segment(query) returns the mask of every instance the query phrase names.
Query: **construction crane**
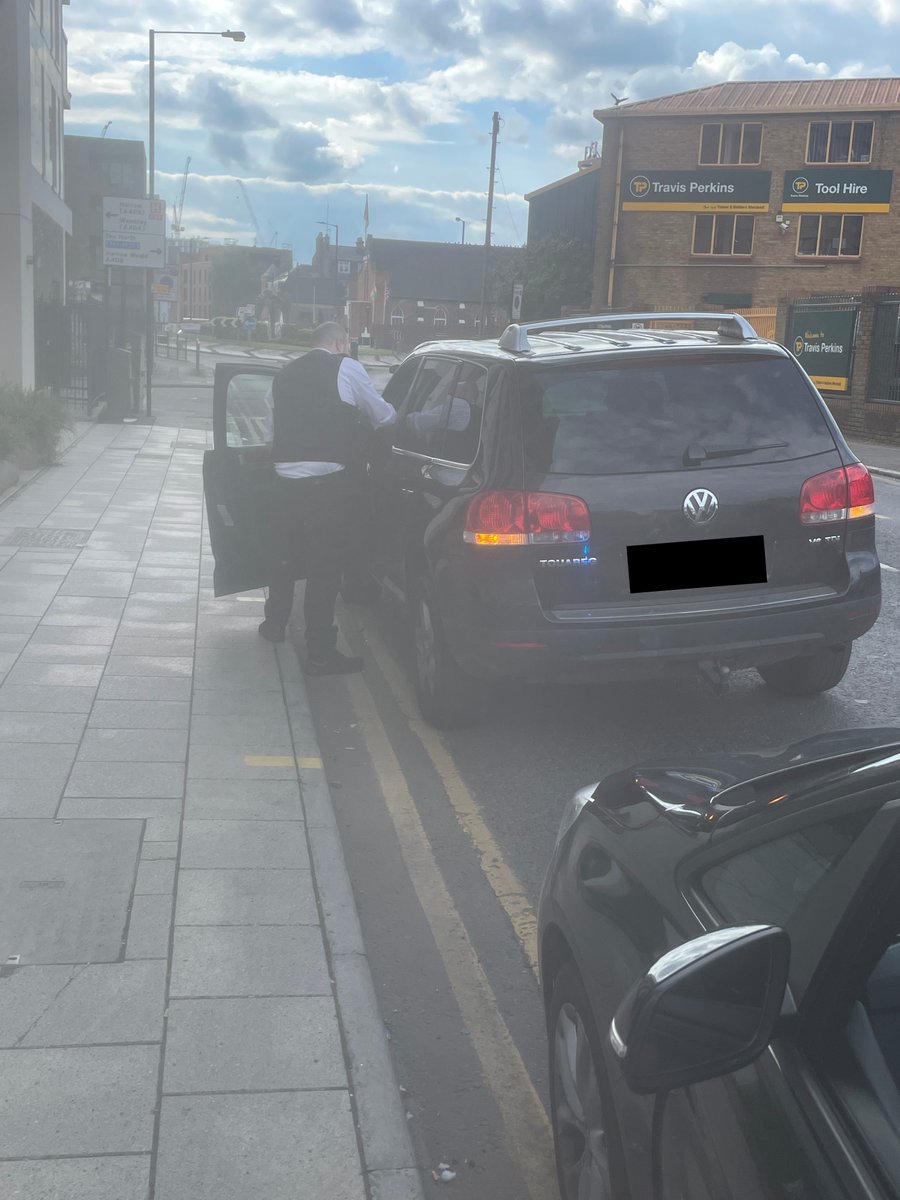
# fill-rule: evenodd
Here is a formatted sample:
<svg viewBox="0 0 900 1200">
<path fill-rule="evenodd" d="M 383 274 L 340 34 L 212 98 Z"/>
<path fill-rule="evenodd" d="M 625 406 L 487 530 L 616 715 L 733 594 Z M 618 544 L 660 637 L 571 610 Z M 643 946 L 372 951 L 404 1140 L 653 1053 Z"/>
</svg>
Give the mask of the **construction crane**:
<svg viewBox="0 0 900 1200">
<path fill-rule="evenodd" d="M 256 233 L 255 245 L 261 246 L 265 245 L 265 241 L 259 221 L 252 206 L 247 190 L 242 180 L 236 178 L 235 182 L 239 185 L 247 210 Z"/>
<path fill-rule="evenodd" d="M 184 232 L 184 226 L 182 223 L 182 215 L 191 158 L 187 157 L 185 165 L 178 198 L 173 208 L 171 231 L 173 236 L 178 236 Z"/>
</svg>

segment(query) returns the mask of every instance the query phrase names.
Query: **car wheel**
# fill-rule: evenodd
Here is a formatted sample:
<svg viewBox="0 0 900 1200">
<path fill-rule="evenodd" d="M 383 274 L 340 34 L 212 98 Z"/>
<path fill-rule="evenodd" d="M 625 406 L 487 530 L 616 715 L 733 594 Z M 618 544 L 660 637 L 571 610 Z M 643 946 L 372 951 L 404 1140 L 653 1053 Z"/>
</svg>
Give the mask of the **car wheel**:
<svg viewBox="0 0 900 1200">
<path fill-rule="evenodd" d="M 436 728 L 450 728 L 476 723 L 482 713 L 484 689 L 460 669 L 448 647 L 433 589 L 425 577 L 419 577 L 412 599 L 416 695 L 423 717 Z"/>
<path fill-rule="evenodd" d="M 793 696 L 808 696 L 826 691 L 836 686 L 843 678 L 848 668 L 852 650 L 852 642 L 829 648 L 812 655 L 798 657 L 757 668 L 759 674 L 769 687 L 782 694 Z"/>
<path fill-rule="evenodd" d="M 611 1096 L 602 1063 L 598 1037 L 583 982 L 573 962 L 567 962 L 555 979 L 548 1017 L 549 1065 L 551 1112 L 559 1187 L 562 1200 L 614 1200 L 617 1193 L 614 1181 L 621 1158 L 618 1132 L 613 1123 Z"/>
</svg>

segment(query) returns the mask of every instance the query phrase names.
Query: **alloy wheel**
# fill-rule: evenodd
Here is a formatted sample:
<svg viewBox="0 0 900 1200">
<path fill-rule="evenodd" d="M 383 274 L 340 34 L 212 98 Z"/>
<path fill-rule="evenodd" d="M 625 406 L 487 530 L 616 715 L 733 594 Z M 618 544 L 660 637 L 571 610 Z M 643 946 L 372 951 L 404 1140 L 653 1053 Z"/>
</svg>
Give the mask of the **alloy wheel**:
<svg viewBox="0 0 900 1200">
<path fill-rule="evenodd" d="M 419 598 L 417 606 L 417 619 L 415 625 L 415 645 L 416 667 L 421 687 L 426 694 L 434 695 L 437 666 L 436 638 L 429 605 L 424 598 Z"/>
<path fill-rule="evenodd" d="M 608 1145 L 604 1125 L 602 1099 L 592 1051 L 585 1026 L 579 1013 L 571 1003 L 564 1003 L 558 1013 L 554 1035 L 554 1121 L 565 1200 L 611 1200 Z"/>
</svg>

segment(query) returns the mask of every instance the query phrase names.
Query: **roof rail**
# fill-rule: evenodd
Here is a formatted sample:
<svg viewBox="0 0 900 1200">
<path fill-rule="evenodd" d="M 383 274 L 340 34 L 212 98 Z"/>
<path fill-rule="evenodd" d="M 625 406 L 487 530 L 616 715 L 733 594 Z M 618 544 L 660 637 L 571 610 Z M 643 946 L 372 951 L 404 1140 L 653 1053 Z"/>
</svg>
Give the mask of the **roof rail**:
<svg viewBox="0 0 900 1200">
<path fill-rule="evenodd" d="M 733 313 L 697 312 L 680 312 L 613 313 L 569 319 L 559 319 L 521 324 L 510 324 L 499 338 L 499 348 L 516 353 L 525 353 L 532 349 L 528 334 L 552 330 L 569 330 L 622 323 L 677 320 L 706 321 L 719 321 L 717 333 L 721 336 L 743 341 L 754 340 L 759 336 L 751 324 L 741 315 Z"/>
</svg>

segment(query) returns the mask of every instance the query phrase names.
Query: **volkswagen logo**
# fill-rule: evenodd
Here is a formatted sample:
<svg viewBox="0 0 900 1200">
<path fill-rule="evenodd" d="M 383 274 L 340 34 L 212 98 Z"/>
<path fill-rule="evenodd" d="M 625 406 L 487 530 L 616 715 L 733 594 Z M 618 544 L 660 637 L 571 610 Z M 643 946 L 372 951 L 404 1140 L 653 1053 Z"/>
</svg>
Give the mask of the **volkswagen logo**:
<svg viewBox="0 0 900 1200">
<path fill-rule="evenodd" d="M 706 524 L 714 518 L 718 510 L 718 499 L 711 491 L 700 488 L 692 491 L 685 498 L 683 504 L 683 512 L 687 519 L 696 524 Z"/>
</svg>

